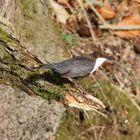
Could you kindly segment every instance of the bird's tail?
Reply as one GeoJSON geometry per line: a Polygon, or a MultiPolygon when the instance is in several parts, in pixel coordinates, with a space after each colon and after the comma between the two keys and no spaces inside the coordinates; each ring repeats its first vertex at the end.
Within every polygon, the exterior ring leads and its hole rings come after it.
{"type": "Polygon", "coordinates": [[[51,64],[43,64],[39,66],[38,69],[52,69],[53,67],[53,65],[51,64]]]}
{"type": "Polygon", "coordinates": [[[32,66],[31,71],[34,71],[44,69],[53,69],[53,65],[51,64],[43,64],[37,67],[33,67],[32,66]]]}

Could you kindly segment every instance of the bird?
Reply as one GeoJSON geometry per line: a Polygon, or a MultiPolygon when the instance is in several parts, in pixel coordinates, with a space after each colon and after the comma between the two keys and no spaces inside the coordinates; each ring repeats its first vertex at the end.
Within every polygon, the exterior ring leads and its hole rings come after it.
{"type": "Polygon", "coordinates": [[[87,75],[91,75],[101,66],[108,60],[112,60],[112,57],[105,53],[101,53],[100,51],[95,51],[91,53],[73,57],[63,61],[55,63],[49,63],[40,65],[37,69],[42,69],[44,70],[49,69],[60,75],[63,78],[65,78],[69,80],[73,86],[77,88],[80,92],[85,93],[84,89],[81,86],[78,82],[74,81],[74,79],[76,79],[87,76],[87,75]]]}
{"type": "Polygon", "coordinates": [[[79,83],[75,79],[87,76],[87,75],[91,75],[104,63],[109,60],[113,60],[111,59],[113,58],[104,53],[100,53],[99,51],[92,52],[94,53],[84,55],[76,56],[60,62],[55,63],[51,63],[43,64],[38,67],[39,71],[41,69],[47,70],[50,69],[61,76],[63,78],[64,78],[68,79],[71,85],[79,91],[79,94],[70,96],[70,93],[65,95],[65,97],[68,102],[69,106],[72,106],[84,109],[85,110],[94,110],[98,109],[105,108],[105,106],[101,101],[87,93],[79,83]]]}
{"type": "Polygon", "coordinates": [[[71,81],[71,78],[77,78],[82,77],[93,74],[100,66],[108,60],[111,58],[106,55],[107,54],[102,54],[98,52],[93,52],[93,53],[86,55],[77,56],[73,58],[68,59],[57,63],[53,63],[43,64],[39,66],[39,69],[50,69],[55,72],[59,74],[60,76],[61,74],[61,77],[70,79],[71,81]]]}

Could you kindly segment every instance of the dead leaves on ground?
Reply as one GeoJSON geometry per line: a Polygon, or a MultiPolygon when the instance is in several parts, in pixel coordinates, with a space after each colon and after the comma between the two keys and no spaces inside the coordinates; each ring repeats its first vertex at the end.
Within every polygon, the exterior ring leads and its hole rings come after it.
{"type": "Polygon", "coordinates": [[[58,3],[52,0],[50,0],[51,5],[53,9],[58,22],[65,24],[67,23],[67,20],[69,17],[70,16],[63,6],[58,4],[58,3]]]}
{"type": "Polygon", "coordinates": [[[133,47],[135,52],[138,54],[140,54],[140,38],[135,38],[134,40],[133,38],[134,47],[133,47]]]}
{"type": "MultiPolygon", "coordinates": [[[[69,33],[75,33],[79,34],[80,37],[90,37],[91,35],[89,28],[86,21],[82,10],[81,9],[79,3],[78,5],[78,1],[72,0],[50,0],[53,10],[55,14],[56,20],[60,23],[67,26],[65,26],[69,33]]],[[[131,25],[129,26],[138,25],[140,26],[140,15],[139,18],[137,18],[133,15],[127,16],[128,17],[124,17],[120,18],[123,19],[116,22],[118,22],[118,24],[114,21],[117,20],[118,20],[118,17],[116,20],[115,18],[120,16],[120,17],[125,15],[121,15],[120,8],[118,7],[125,8],[126,8],[127,7],[127,11],[129,11],[129,7],[128,6],[131,5],[129,14],[131,14],[133,9],[135,8],[132,3],[136,3],[140,4],[140,0],[132,0],[129,5],[124,2],[124,1],[119,5],[115,7],[115,11],[109,0],[105,0],[103,4],[97,5],[97,3],[95,3],[97,12],[106,20],[110,20],[105,22],[108,22],[113,21],[117,25],[123,27],[121,26],[131,25]]],[[[93,3],[90,3],[86,1],[87,2],[83,2],[83,5],[89,17],[89,19],[92,25],[92,29],[98,37],[103,36],[103,32],[99,25],[102,24],[99,17],[88,7],[89,4],[93,4],[94,6],[94,1],[91,2],[93,3]]],[[[126,29],[128,30],[124,30],[114,31],[113,33],[122,38],[132,38],[140,36],[140,30],[134,30],[126,29]]],[[[125,11],[126,9],[124,9],[124,10],[125,11]]]]}
{"type": "Polygon", "coordinates": [[[132,1],[137,3],[140,4],[140,0],[132,0],[132,1]]]}
{"type": "Polygon", "coordinates": [[[111,8],[107,7],[102,7],[97,9],[104,19],[111,19],[115,17],[115,13],[111,8]]]}
{"type": "Polygon", "coordinates": [[[65,5],[63,6],[68,6],[69,5],[68,0],[58,0],[57,2],[60,4],[65,5]]]}
{"type": "MultiPolygon", "coordinates": [[[[116,31],[115,34],[123,38],[133,38],[140,37],[140,30],[130,30],[128,31],[116,31]]],[[[130,25],[131,26],[136,25],[140,25],[140,19],[137,18],[132,16],[129,16],[125,18],[117,24],[119,25],[117,26],[125,26],[130,25]]]]}
{"type": "Polygon", "coordinates": [[[103,18],[109,20],[107,19],[111,19],[114,18],[116,14],[115,13],[115,12],[112,8],[108,0],[105,0],[104,2],[104,6],[103,6],[99,8],[97,8],[97,9],[103,18]]]}

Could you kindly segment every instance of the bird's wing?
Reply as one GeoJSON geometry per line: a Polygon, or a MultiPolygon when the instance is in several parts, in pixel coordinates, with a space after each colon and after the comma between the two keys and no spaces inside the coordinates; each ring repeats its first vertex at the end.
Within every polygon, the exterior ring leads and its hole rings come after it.
{"type": "Polygon", "coordinates": [[[56,72],[62,75],[67,74],[65,73],[69,73],[69,72],[73,67],[77,67],[77,66],[79,63],[80,59],[79,58],[81,57],[77,57],[75,58],[77,59],[73,58],[66,60],[63,61],[58,63],[54,63],[52,69],[56,72]]]}
{"type": "Polygon", "coordinates": [[[80,77],[85,76],[91,72],[93,68],[89,66],[82,66],[84,67],[80,66],[76,66],[78,67],[73,67],[68,71],[61,76],[66,77],[74,77],[72,78],[76,77],[80,77]]]}

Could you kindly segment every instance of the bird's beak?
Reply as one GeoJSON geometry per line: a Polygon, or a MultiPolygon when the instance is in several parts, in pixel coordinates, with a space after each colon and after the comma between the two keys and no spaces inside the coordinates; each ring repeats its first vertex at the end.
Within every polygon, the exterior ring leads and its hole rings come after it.
{"type": "Polygon", "coordinates": [[[110,60],[110,61],[115,60],[112,56],[108,56],[107,59],[110,60]]]}

